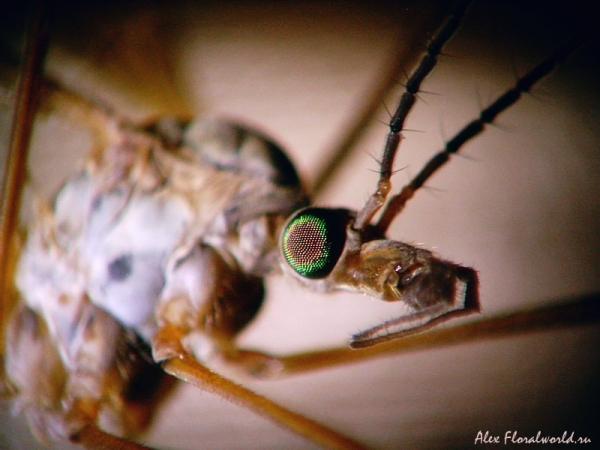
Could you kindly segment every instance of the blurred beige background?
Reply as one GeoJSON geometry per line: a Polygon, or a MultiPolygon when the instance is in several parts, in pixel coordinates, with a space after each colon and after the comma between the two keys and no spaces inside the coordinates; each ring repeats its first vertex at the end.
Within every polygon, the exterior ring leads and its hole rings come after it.
{"type": "MultiPolygon", "coordinates": [[[[157,15],[151,3],[134,6],[127,14],[92,12],[90,16],[106,25],[104,39],[123,42],[119,24],[126,23],[134,51],[117,54],[101,39],[77,37],[77,27],[93,32],[73,9],[61,18],[63,50],[53,49],[48,67],[75,89],[91,93],[133,116],[182,107],[181,96],[190,110],[239,118],[275,137],[288,151],[309,187],[316,170],[387,68],[397,41],[426,43],[423,26],[442,10],[440,2],[397,5],[350,3],[323,6],[316,2],[283,2],[277,6],[262,2],[216,2],[163,7],[157,15]],[[131,79],[118,82],[125,93],[114,88],[107,62],[101,75],[84,59],[65,59],[67,50],[92,54],[92,49],[125,69],[131,79]],[[169,31],[156,38],[143,30],[158,17],[167,20],[169,31]],[[132,85],[143,92],[137,96],[131,92],[132,85]],[[159,42],[167,52],[156,51],[159,42]]],[[[476,268],[480,272],[483,315],[550,303],[600,289],[599,199],[600,169],[598,118],[600,108],[598,45],[587,45],[472,144],[420,192],[388,233],[393,239],[424,245],[450,260],[476,268]]],[[[591,326],[411,353],[274,381],[237,380],[270,398],[348,434],[374,448],[463,448],[472,446],[479,430],[500,436],[512,429],[522,436],[570,434],[597,438],[600,327],[591,326]]],[[[406,134],[396,166],[395,185],[400,187],[451,136],[527,69],[567,39],[578,26],[577,3],[480,2],[471,9],[463,28],[447,48],[438,68],[423,86],[422,99],[408,121],[406,134]]],[[[280,353],[343,345],[351,334],[394,316],[401,308],[356,295],[317,296],[276,275],[268,282],[268,299],[260,316],[241,336],[240,343],[280,353]]],[[[310,443],[214,396],[181,384],[157,415],[155,423],[143,440],[162,449],[314,448],[310,443]]],[[[86,151],[90,139],[83,130],[55,115],[39,121],[30,164],[33,190],[52,194],[86,151]]],[[[386,131],[384,106],[352,156],[316,203],[360,208],[375,185],[377,164],[386,131]]],[[[34,448],[20,420],[9,418],[7,403],[1,403],[0,448],[34,448]]],[[[398,93],[385,101],[391,110],[398,93]]],[[[398,68],[400,84],[408,68],[398,68]]]]}

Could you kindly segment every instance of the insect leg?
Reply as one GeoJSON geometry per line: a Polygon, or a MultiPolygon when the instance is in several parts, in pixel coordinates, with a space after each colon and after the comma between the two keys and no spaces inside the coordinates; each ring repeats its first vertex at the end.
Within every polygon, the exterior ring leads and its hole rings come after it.
{"type": "Polygon", "coordinates": [[[186,354],[181,354],[176,357],[167,360],[162,363],[164,370],[172,375],[201,389],[215,394],[235,404],[248,408],[257,413],[313,441],[330,448],[360,449],[365,447],[355,441],[310,419],[286,409],[270,400],[251,391],[213,372],[186,354]]]}
{"type": "Polygon", "coordinates": [[[150,450],[152,448],[142,445],[117,437],[105,432],[93,424],[87,424],[75,434],[70,437],[71,442],[75,443],[89,450],[103,450],[109,448],[115,448],[121,450],[150,450]]]}
{"type": "Polygon", "coordinates": [[[206,361],[222,359],[227,363],[235,362],[238,355],[233,341],[236,334],[246,323],[253,315],[255,309],[262,299],[262,280],[240,272],[234,263],[228,262],[215,249],[199,243],[190,253],[175,263],[173,270],[169,273],[157,310],[156,317],[159,327],[152,340],[152,349],[154,360],[160,363],[166,372],[203,390],[217,395],[235,404],[249,409],[281,425],[322,445],[333,448],[364,448],[361,444],[312,420],[291,411],[211,371],[205,365],[206,361]]]}
{"type": "Polygon", "coordinates": [[[179,379],[191,384],[202,390],[219,396],[234,404],[247,408],[264,417],[328,448],[363,449],[363,445],[325,426],[302,415],[289,410],[266,398],[212,371],[192,357],[182,346],[183,332],[172,325],[166,325],[159,330],[153,344],[155,351],[159,354],[167,348],[170,356],[161,362],[163,369],[168,373],[179,379]]]}
{"type": "Polygon", "coordinates": [[[45,14],[40,8],[36,12],[29,29],[24,52],[25,58],[17,89],[17,99],[13,117],[8,161],[5,176],[3,181],[0,217],[0,265],[3,269],[0,273],[0,331],[2,335],[5,328],[5,319],[8,315],[9,295],[12,289],[12,279],[15,256],[14,242],[19,214],[21,197],[25,181],[29,140],[32,128],[41,77],[42,69],[48,45],[48,32],[45,14]]]}
{"type": "Polygon", "coordinates": [[[270,371],[267,366],[263,372],[253,374],[262,377],[271,377],[284,376],[364,361],[390,354],[394,355],[417,350],[431,349],[443,346],[480,341],[538,331],[567,327],[576,327],[600,322],[600,291],[573,299],[564,300],[548,306],[489,317],[483,317],[467,323],[445,328],[439,328],[422,333],[407,336],[372,346],[373,342],[369,342],[367,346],[362,346],[360,342],[351,344],[351,348],[346,346],[279,356],[277,358],[281,365],[278,370],[270,371]]]}

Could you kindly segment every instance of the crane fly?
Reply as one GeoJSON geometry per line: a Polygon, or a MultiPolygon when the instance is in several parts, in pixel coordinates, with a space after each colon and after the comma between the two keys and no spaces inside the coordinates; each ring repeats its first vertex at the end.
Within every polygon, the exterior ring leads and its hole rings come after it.
{"type": "MultiPolygon", "coordinates": [[[[593,115],[588,110],[597,105],[597,93],[590,84],[575,90],[575,83],[562,81],[586,74],[576,65],[560,69],[538,88],[543,98],[528,98],[500,117],[499,125],[461,151],[467,158],[456,157],[426,185],[386,234],[434,250],[438,255],[480,271],[483,316],[548,303],[553,299],[597,291],[598,247],[596,236],[598,205],[594,195],[599,164],[589,141],[594,142],[593,115]],[[538,145],[524,129],[537,133],[555,127],[562,136],[538,145]],[[554,103],[555,96],[573,98],[569,103],[554,103]]],[[[542,426],[549,435],[576,428],[582,436],[593,432],[583,413],[570,418],[575,410],[590,411],[597,400],[597,357],[593,351],[598,334],[583,328],[379,359],[266,383],[236,377],[241,383],[366,444],[378,447],[429,447],[440,441],[449,446],[471,444],[480,428],[500,435],[510,428],[525,434],[542,426]],[[557,392],[555,399],[546,398],[546,392],[557,392]]],[[[190,33],[181,38],[189,50],[179,69],[180,77],[200,84],[198,104],[223,115],[247,118],[261,130],[273,130],[296,164],[302,177],[312,182],[322,154],[305,149],[322,149],[326,141],[337,142],[336,129],[349,128],[346,111],[357,109],[356,86],[366,86],[360,97],[372,88],[371,70],[389,57],[391,44],[373,44],[398,27],[389,10],[356,12],[349,9],[343,22],[339,11],[322,12],[324,24],[336,17],[322,32],[328,42],[347,42],[340,48],[358,48],[357,52],[324,51],[301,61],[293,48],[316,47],[298,9],[271,12],[272,28],[255,37],[259,51],[249,53],[239,20],[265,18],[265,9],[232,11],[224,15],[214,6],[201,12],[214,23],[222,23],[225,32],[216,36],[215,26],[196,20],[195,28],[208,30],[190,44],[190,33]],[[341,92],[333,92],[328,81],[320,91],[309,74],[315,60],[329,77],[348,70],[339,82],[341,92]],[[281,39],[282,17],[294,17],[302,36],[309,34],[308,44],[288,29],[297,47],[281,39]],[[245,60],[250,71],[243,81],[267,78],[267,88],[230,85],[245,60]],[[301,73],[307,84],[294,91],[290,73],[301,73]],[[274,35],[272,53],[265,53],[265,35],[274,35]],[[283,67],[280,79],[267,63],[276,57],[276,67],[283,67]]],[[[527,23],[527,33],[533,33],[533,11],[515,12],[475,5],[467,17],[467,23],[445,51],[440,65],[425,83],[419,108],[411,114],[395,167],[401,169],[392,178],[395,193],[454,132],[480,112],[477,89],[483,106],[516,80],[508,62],[494,62],[506,73],[502,81],[486,74],[476,83],[465,74],[483,71],[490,59],[477,60],[477,52],[501,57],[505,44],[469,27],[469,20],[485,29],[486,14],[498,20],[504,14],[527,23]],[[420,118],[440,104],[443,112],[420,118]],[[453,97],[463,88],[466,105],[453,97]],[[485,91],[493,83],[492,95],[485,91]]],[[[403,305],[381,304],[359,295],[335,295],[330,298],[291,287],[294,283],[276,276],[267,284],[268,297],[262,313],[240,338],[239,345],[276,354],[339,345],[340,340],[398,315],[403,305]]],[[[221,400],[185,386],[168,397],[144,441],[159,448],[303,447],[311,444],[221,400]]],[[[340,166],[338,178],[317,199],[317,205],[342,205],[359,211],[377,184],[379,155],[384,127],[374,125],[374,139],[361,141],[355,160],[340,166]]],[[[69,148],[67,136],[79,132],[50,118],[35,131],[44,144],[43,154],[53,154],[47,136],[62,133],[60,147],[69,148]]],[[[42,162],[40,175],[31,168],[33,185],[53,193],[58,188],[43,172],[51,166],[42,162]]],[[[25,436],[6,427],[1,438],[18,449],[25,436]]],[[[542,54],[547,54],[566,39],[557,39],[554,45],[544,42],[542,54]]],[[[412,41],[421,53],[425,33],[412,41]]],[[[74,146],[80,155],[90,147],[79,142],[74,146]]],[[[384,102],[394,106],[399,92],[384,102]]],[[[102,98],[102,85],[91,96],[102,98]]],[[[381,122],[390,121],[382,107],[381,122]]],[[[64,155],[54,163],[67,165],[64,155]]],[[[57,179],[73,172],[70,166],[57,179]]],[[[451,323],[440,328],[452,332],[451,323]]]]}

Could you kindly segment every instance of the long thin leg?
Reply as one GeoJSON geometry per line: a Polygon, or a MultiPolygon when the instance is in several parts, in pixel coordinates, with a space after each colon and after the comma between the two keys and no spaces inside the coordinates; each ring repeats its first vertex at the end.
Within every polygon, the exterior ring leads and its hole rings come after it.
{"type": "Polygon", "coordinates": [[[401,98],[398,106],[390,121],[390,132],[387,137],[382,160],[380,164],[380,175],[376,191],[370,197],[363,208],[359,211],[353,227],[359,231],[364,229],[370,223],[372,218],[384,204],[391,187],[390,179],[393,173],[393,166],[395,158],[401,139],[401,133],[404,128],[404,123],[416,100],[421,84],[437,63],[437,59],[441,52],[443,47],[456,32],[471,2],[467,0],[460,0],[455,6],[451,14],[442,27],[430,42],[425,54],[407,82],[405,91],[401,98]]]}
{"type": "Polygon", "coordinates": [[[341,347],[281,356],[270,356],[280,362],[279,366],[272,365],[264,366],[265,371],[259,372],[255,369],[253,374],[258,377],[276,377],[322,369],[356,362],[360,362],[384,355],[392,354],[396,355],[410,351],[428,349],[444,346],[490,339],[538,331],[600,323],[600,291],[577,298],[534,309],[525,310],[491,317],[487,317],[452,327],[440,328],[423,333],[408,336],[365,348],[361,348],[360,344],[349,347],[341,347]],[[269,372],[269,368],[278,367],[275,371],[269,372]]]}
{"type": "MultiPolygon", "coordinates": [[[[12,276],[14,237],[18,221],[22,192],[25,181],[29,140],[31,133],[41,79],[42,68],[48,45],[48,32],[45,14],[41,7],[36,9],[28,34],[24,50],[25,60],[19,79],[16,104],[13,117],[9,153],[7,159],[7,166],[3,186],[0,216],[0,285],[0,334],[4,332],[6,319],[8,315],[9,295],[11,291],[12,276]]],[[[3,348],[3,344],[0,344],[0,355],[3,348]]]]}
{"type": "Polygon", "coordinates": [[[151,450],[151,448],[146,446],[131,442],[114,436],[103,431],[93,424],[89,424],[85,426],[75,434],[70,437],[71,442],[79,445],[89,450],[103,450],[107,449],[122,450],[151,450]]]}
{"type": "Polygon", "coordinates": [[[203,390],[217,395],[237,405],[247,408],[268,419],[328,448],[353,449],[364,449],[363,445],[337,432],[299,414],[293,412],[250,390],[229,380],[210,370],[186,353],[181,346],[179,339],[180,333],[172,326],[167,325],[159,330],[153,342],[153,350],[155,354],[170,354],[168,358],[162,362],[163,369],[168,373],[203,390]]]}
{"type": "Polygon", "coordinates": [[[505,92],[480,113],[479,117],[470,122],[451,139],[446,144],[444,149],[432,157],[418,174],[396,195],[391,198],[385,208],[376,226],[380,233],[384,234],[394,219],[402,210],[405,204],[426,181],[445,164],[449,161],[451,155],[457,153],[464,144],[483,132],[486,125],[492,123],[500,113],[506,110],[521,98],[522,94],[529,92],[534,85],[553,71],[558,65],[562,63],[588,40],[588,34],[584,31],[580,31],[562,46],[532,69],[525,75],[517,80],[514,87],[505,92]]]}

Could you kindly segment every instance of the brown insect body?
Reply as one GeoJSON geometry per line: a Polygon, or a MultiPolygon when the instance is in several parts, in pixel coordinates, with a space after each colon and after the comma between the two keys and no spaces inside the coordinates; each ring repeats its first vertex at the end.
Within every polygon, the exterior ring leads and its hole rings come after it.
{"type": "MultiPolygon", "coordinates": [[[[169,138],[119,126],[109,117],[106,121],[106,147],[87,160],[84,170],[72,177],[56,195],[53,212],[42,208],[29,234],[17,271],[17,284],[26,306],[18,308],[10,326],[6,373],[37,436],[68,439],[78,433],[87,422],[95,422],[116,435],[133,436],[148,422],[149,411],[139,421],[129,421],[126,395],[138,371],[153,369],[142,357],[133,358],[134,364],[124,364],[117,349],[129,345],[126,338],[132,334],[152,344],[153,361],[162,362],[184,351],[203,364],[215,358],[237,359],[235,337],[259,311],[264,293],[262,278],[275,267],[282,220],[307,201],[293,167],[276,145],[236,125],[212,119],[199,120],[169,138]],[[50,383],[37,383],[36,376],[49,370],[58,374],[50,383]],[[158,329],[173,329],[182,348],[176,347],[158,329]],[[40,351],[35,359],[22,349],[31,340],[40,351]],[[52,347],[51,358],[42,357],[47,346],[52,347]],[[31,379],[21,374],[37,374],[31,379]],[[28,399],[48,399],[39,403],[28,399]]],[[[351,229],[357,214],[338,209],[344,217],[338,234],[348,233],[344,248],[330,276],[318,282],[329,291],[345,288],[387,301],[404,301],[412,310],[401,323],[408,332],[453,311],[470,314],[474,309],[464,309],[468,282],[476,290],[475,272],[434,258],[431,252],[402,243],[374,238],[370,228],[361,233],[351,229]]],[[[469,294],[476,311],[477,297],[469,294]]]]}
{"type": "MultiPolygon", "coordinates": [[[[112,409],[116,397],[117,403],[109,429],[119,435],[131,435],[140,431],[140,423],[128,423],[126,396],[138,367],[123,362],[119,348],[130,345],[127,336],[140,336],[149,344],[159,327],[167,323],[196,336],[186,336],[186,350],[204,362],[216,354],[234,351],[233,337],[254,317],[262,302],[264,290],[261,277],[273,266],[276,254],[274,231],[289,213],[307,201],[292,167],[279,149],[251,133],[223,121],[207,120],[196,123],[182,145],[168,147],[160,136],[124,128],[107,121],[106,149],[88,159],[86,167],[63,186],[54,201],[54,210],[42,209],[29,234],[17,271],[17,284],[26,306],[19,307],[11,321],[6,358],[8,376],[37,435],[67,438],[81,427],[83,419],[69,409],[87,403],[91,420],[102,422],[103,408],[112,409]],[[202,151],[236,144],[236,153],[221,151],[220,169],[203,161],[202,151]],[[284,169],[251,174],[252,169],[272,157],[283,162],[284,169]],[[47,371],[58,374],[43,383],[36,379],[47,371]],[[38,348],[37,358],[24,348],[38,348]]],[[[167,356],[154,354],[156,362],[167,356]]]]}

